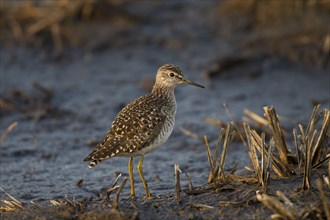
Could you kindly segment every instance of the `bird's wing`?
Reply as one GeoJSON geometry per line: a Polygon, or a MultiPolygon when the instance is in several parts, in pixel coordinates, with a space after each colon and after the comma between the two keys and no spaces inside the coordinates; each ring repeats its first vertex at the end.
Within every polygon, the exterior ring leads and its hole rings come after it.
{"type": "Polygon", "coordinates": [[[83,161],[89,161],[91,160],[100,162],[100,161],[122,154],[133,153],[148,145],[153,142],[160,132],[164,124],[166,115],[162,111],[162,103],[156,100],[149,100],[145,97],[141,97],[127,106],[117,115],[107,136],[103,140],[103,141],[96,146],[92,153],[87,156],[83,161]]]}

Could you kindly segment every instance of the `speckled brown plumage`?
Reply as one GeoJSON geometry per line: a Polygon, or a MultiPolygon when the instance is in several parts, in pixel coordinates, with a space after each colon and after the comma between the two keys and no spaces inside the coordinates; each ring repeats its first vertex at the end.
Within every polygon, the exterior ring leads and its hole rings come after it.
{"type": "MultiPolygon", "coordinates": [[[[184,78],[179,68],[171,64],[165,64],[158,69],[154,86],[150,94],[140,97],[129,104],[118,113],[107,135],[83,161],[90,161],[89,168],[93,167],[102,161],[112,157],[121,156],[131,157],[129,165],[131,182],[131,188],[134,183],[131,171],[132,167],[131,161],[133,156],[141,156],[140,162],[138,168],[142,180],[146,189],[147,197],[151,197],[142,173],[142,163],[144,154],[148,153],[154,150],[166,141],[170,135],[174,126],[176,109],[176,102],[174,94],[174,89],[177,84],[189,84],[200,87],[202,86],[184,78]]],[[[134,186],[131,190],[131,196],[134,196],[134,186]]]]}
{"type": "Polygon", "coordinates": [[[92,167],[104,160],[116,156],[136,156],[145,153],[142,150],[153,144],[157,143],[162,135],[162,130],[166,125],[171,132],[174,124],[174,116],[176,108],[175,100],[173,92],[163,92],[158,90],[147,95],[140,97],[121,110],[115,119],[108,134],[101,143],[99,143],[90,155],[83,160],[86,161],[93,160],[90,164],[92,167]]]}

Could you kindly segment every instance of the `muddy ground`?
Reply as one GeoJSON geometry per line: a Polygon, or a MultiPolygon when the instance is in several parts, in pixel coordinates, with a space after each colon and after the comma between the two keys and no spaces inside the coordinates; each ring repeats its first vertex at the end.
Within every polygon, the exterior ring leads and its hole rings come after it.
{"type": "MultiPolygon", "coordinates": [[[[225,102],[235,122],[242,122],[244,108],[263,116],[263,106],[272,105],[276,108],[282,125],[289,133],[287,139],[290,149],[295,152],[291,131],[300,123],[306,125],[314,105],[320,103],[322,109],[330,107],[330,89],[329,56],[330,40],[329,33],[323,32],[323,14],[306,11],[314,19],[306,19],[314,25],[298,19],[288,20],[284,29],[280,22],[266,22],[263,14],[251,18],[246,5],[234,6],[215,1],[184,3],[174,2],[108,4],[103,10],[115,8],[118,13],[99,18],[97,12],[102,15],[106,14],[96,4],[94,17],[88,21],[63,22],[77,43],[70,43],[70,36],[63,40],[64,50],[57,50],[52,38],[47,37],[47,30],[34,38],[38,43],[25,42],[23,46],[8,38],[10,30],[2,34],[1,59],[1,101],[1,133],[13,122],[19,123],[1,145],[1,187],[23,203],[29,209],[12,213],[2,212],[1,219],[13,218],[70,219],[136,218],[145,219],[264,219],[273,213],[256,200],[256,190],[261,189],[257,183],[229,185],[218,190],[208,190],[197,193],[187,193],[188,183],[186,176],[181,174],[181,202],[175,202],[174,164],[178,164],[183,172],[187,172],[195,188],[206,184],[210,169],[203,140],[185,135],[179,128],[184,128],[202,137],[207,134],[213,151],[220,128],[207,122],[206,117],[225,122],[231,121],[223,106],[225,102]],[[109,201],[104,201],[104,190],[110,188],[119,172],[127,177],[127,158],[113,158],[91,169],[81,160],[93,149],[90,143],[100,140],[106,133],[117,112],[130,101],[150,91],[157,67],[166,63],[179,65],[186,77],[206,86],[206,90],[188,86],[178,86],[176,93],[178,108],[175,128],[167,143],[154,152],[146,156],[144,162],[144,173],[155,200],[144,201],[144,190],[135,169],[137,199],[129,200],[129,182],[125,185],[120,196],[119,207],[120,213],[111,211],[112,194],[109,201]],[[242,15],[234,14],[233,6],[242,11],[242,15]],[[50,200],[58,201],[61,205],[50,204],[50,200]],[[314,36],[313,28],[320,30],[314,36]],[[222,201],[232,201],[224,206],[222,201]],[[305,37],[303,43],[298,40],[305,37]],[[269,28],[269,23],[275,28],[269,28]]],[[[273,195],[277,189],[283,192],[301,209],[310,207],[312,218],[325,217],[321,210],[312,210],[321,204],[315,180],[328,172],[326,166],[312,172],[312,188],[308,193],[299,189],[302,183],[301,173],[289,179],[271,179],[268,192],[273,195]]],[[[230,144],[225,166],[228,173],[235,167],[235,174],[253,176],[245,167],[252,167],[246,148],[239,140],[230,144]]],[[[270,9],[269,19],[275,19],[270,9]]],[[[2,193],[1,198],[9,199],[2,193]]]]}

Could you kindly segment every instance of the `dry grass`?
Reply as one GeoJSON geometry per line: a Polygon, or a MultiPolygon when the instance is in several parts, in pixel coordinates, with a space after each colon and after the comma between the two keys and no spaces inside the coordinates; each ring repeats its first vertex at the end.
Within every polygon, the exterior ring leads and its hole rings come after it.
{"type": "MultiPolygon", "coordinates": [[[[227,112],[229,119],[233,122],[234,122],[235,130],[240,132],[236,132],[234,138],[235,141],[242,141],[244,145],[246,145],[245,141],[246,137],[244,123],[247,123],[251,128],[259,133],[265,132],[265,135],[269,136],[273,133],[272,132],[271,128],[267,119],[255,113],[248,109],[244,109],[243,113],[244,113],[240,121],[234,121],[231,116],[229,111],[225,105],[224,106],[227,112]]],[[[211,124],[217,127],[223,128],[227,128],[227,123],[224,122],[213,118],[207,117],[206,116],[204,120],[205,122],[206,123],[211,124]]],[[[202,139],[199,134],[194,133],[186,129],[182,128],[182,132],[188,136],[192,137],[196,139],[202,139]]],[[[286,137],[290,134],[282,128],[281,127],[281,131],[284,137],[286,137]]]]}
{"type": "MultiPolygon", "coordinates": [[[[247,183],[252,184],[259,183],[261,189],[257,191],[256,198],[266,207],[270,209],[275,213],[271,218],[290,219],[295,219],[299,218],[304,219],[314,216],[328,216],[329,212],[327,199],[325,195],[329,192],[323,192],[323,184],[329,188],[329,177],[323,176],[324,182],[311,180],[312,173],[314,169],[323,169],[326,163],[330,159],[330,155],[328,147],[330,143],[329,132],[329,119],[330,109],[325,109],[320,112],[320,105],[316,105],[313,111],[305,130],[303,125],[299,124],[299,129],[293,129],[293,135],[291,138],[288,132],[284,131],[281,125],[274,107],[270,106],[264,106],[265,118],[247,110],[244,112],[250,117],[250,121],[254,121],[253,125],[257,129],[262,132],[260,136],[254,128],[245,122],[232,122],[226,124],[220,121],[213,119],[207,118],[206,122],[211,123],[217,126],[221,127],[217,145],[214,154],[211,153],[208,138],[204,135],[204,141],[210,167],[210,171],[208,182],[213,184],[195,188],[194,190],[183,190],[188,194],[197,195],[213,191],[220,192],[228,190],[236,190],[241,188],[243,184],[247,183]],[[274,179],[295,179],[301,177],[301,187],[295,191],[307,191],[307,192],[317,185],[320,195],[323,208],[310,207],[302,201],[303,205],[298,205],[287,197],[283,192],[278,191],[275,196],[267,194],[269,183],[274,179]],[[254,169],[255,177],[237,175],[224,173],[224,163],[228,147],[234,136],[238,139],[242,137],[246,138],[248,147],[248,153],[254,169]],[[285,139],[290,138],[294,141],[294,147],[290,146],[285,139]],[[241,131],[244,126],[245,135],[237,136],[241,131]],[[220,155],[220,146],[224,139],[221,156],[220,155]],[[266,139],[265,131],[267,131],[268,143],[266,139]],[[296,152],[291,152],[292,149],[296,149],[296,152]],[[315,186],[311,186],[313,181],[315,186]],[[276,178],[273,174],[277,174],[276,178]]],[[[252,197],[248,196],[240,201],[222,201],[220,206],[235,206],[249,203],[252,197]]],[[[291,196],[296,201],[298,197],[292,189],[291,196]]],[[[189,136],[200,139],[199,135],[189,133],[189,136]]],[[[329,176],[330,174],[330,162],[329,164],[329,176]]]]}
{"type": "Polygon", "coordinates": [[[120,194],[127,181],[127,177],[124,178],[118,187],[117,183],[121,176],[120,173],[110,188],[105,189],[105,195],[100,194],[99,201],[93,201],[92,199],[79,201],[74,199],[67,199],[49,200],[49,204],[35,203],[32,205],[25,205],[13,196],[0,187],[0,189],[4,194],[10,198],[10,200],[0,198],[0,204],[1,202],[0,211],[1,215],[7,212],[6,216],[14,218],[21,218],[24,216],[25,219],[35,219],[44,218],[46,215],[56,219],[58,218],[62,219],[71,218],[75,215],[79,215],[81,219],[88,219],[92,218],[103,219],[137,219],[137,213],[126,213],[121,211],[119,205],[119,200],[120,194]],[[116,192],[111,202],[110,198],[110,194],[115,191],[116,192]],[[97,209],[101,209],[106,211],[101,211],[97,209]]]}
{"type": "Polygon", "coordinates": [[[263,63],[275,58],[288,61],[303,66],[314,67],[321,69],[330,70],[330,37],[328,21],[330,20],[330,0],[300,0],[280,1],[258,0],[230,0],[228,1],[221,1],[218,8],[217,19],[222,27],[220,34],[225,38],[229,40],[236,49],[229,53],[223,53],[217,57],[212,65],[204,73],[205,78],[210,82],[212,77],[226,74],[229,76],[235,73],[253,78],[263,73],[263,63]]]}
{"type": "Polygon", "coordinates": [[[327,219],[330,219],[330,207],[328,203],[327,198],[323,189],[322,182],[319,178],[317,181],[317,186],[320,193],[320,195],[322,203],[325,213],[327,219]]]}
{"type": "MultiPolygon", "coordinates": [[[[272,218],[290,219],[305,218],[316,210],[303,209],[299,210],[282,192],[278,192],[276,197],[266,194],[268,184],[270,180],[270,163],[275,174],[280,178],[289,178],[303,173],[301,190],[311,190],[311,172],[324,166],[329,159],[330,154],[328,148],[329,144],[329,119],[330,109],[326,109],[319,111],[320,105],[316,105],[313,111],[305,130],[303,125],[299,124],[300,135],[295,128],[293,131],[293,137],[297,151],[294,155],[289,149],[275,109],[267,106],[264,109],[267,122],[262,117],[252,114],[252,116],[270,127],[271,135],[268,145],[265,139],[264,131],[261,136],[246,123],[243,124],[248,145],[248,151],[254,170],[256,178],[254,178],[262,187],[262,191],[257,191],[256,198],[268,208],[275,212],[272,218]],[[318,132],[317,125],[323,113],[323,120],[318,132]],[[273,152],[275,147],[278,153],[273,152]],[[301,166],[303,162],[304,166],[303,171],[301,166]]],[[[330,212],[329,211],[327,200],[320,180],[318,180],[317,185],[323,205],[323,211],[318,210],[319,213],[322,212],[328,217],[330,212]]],[[[211,175],[215,176],[215,162],[212,160],[213,156],[210,152],[207,139],[205,139],[205,144],[210,164],[211,175]]],[[[232,185],[230,176],[220,172],[219,179],[223,179],[224,175],[227,181],[220,185],[214,185],[214,189],[226,187],[224,185],[232,185]]],[[[324,184],[329,185],[328,177],[324,177],[324,184]]],[[[233,180],[237,182],[240,179],[246,179],[240,176],[233,180]]],[[[237,204],[234,201],[227,204],[237,204]]],[[[231,129],[228,124],[226,129],[231,129]]],[[[223,169],[223,165],[220,170],[223,169]]]]}
{"type": "Polygon", "coordinates": [[[266,193],[262,193],[258,191],[256,193],[257,200],[261,202],[268,208],[272,210],[277,214],[272,214],[272,218],[277,218],[281,219],[294,220],[299,218],[297,217],[301,215],[299,213],[298,215],[297,207],[294,206],[294,205],[282,192],[278,191],[277,193],[277,197],[267,195],[266,193]]]}
{"type": "MultiPolygon", "coordinates": [[[[13,196],[7,192],[1,187],[0,188],[0,189],[5,195],[11,199],[12,200],[5,200],[7,199],[0,198],[0,212],[11,212],[24,209],[24,207],[22,203],[17,199],[13,196]]],[[[0,138],[0,145],[2,144],[7,137],[10,132],[17,126],[17,122],[13,122],[15,123],[10,124],[7,128],[3,133],[0,138]]]]}
{"type": "Polygon", "coordinates": [[[3,212],[12,212],[21,210],[25,209],[25,208],[21,202],[13,196],[7,192],[2,188],[0,186],[0,190],[12,200],[8,200],[1,198],[0,199],[0,213],[3,212]]]}
{"type": "MultiPolygon", "coordinates": [[[[34,0],[18,1],[14,2],[1,0],[0,19],[1,17],[0,30],[2,34],[2,39],[6,41],[6,47],[14,46],[18,44],[27,45],[31,45],[40,49],[56,58],[62,58],[65,52],[69,48],[82,48],[90,50],[99,50],[111,45],[110,38],[116,36],[116,30],[120,32],[124,29],[130,27],[140,19],[131,15],[122,7],[123,2],[114,0],[103,1],[91,0],[79,0],[71,1],[67,0],[47,1],[38,1],[34,0]],[[115,32],[111,32],[109,25],[115,32]]],[[[121,44],[122,40],[119,39],[116,43],[121,44]]]]}
{"type": "Polygon", "coordinates": [[[289,151],[286,144],[282,130],[282,129],[280,126],[279,120],[276,113],[275,109],[272,107],[266,106],[265,108],[264,106],[264,111],[270,126],[272,130],[273,137],[275,142],[275,146],[276,146],[280,155],[280,157],[282,160],[286,165],[289,164],[288,155],[289,155],[289,151]]]}
{"type": "MultiPolygon", "coordinates": [[[[306,166],[310,171],[309,164],[311,164],[315,168],[329,160],[329,155],[327,155],[327,147],[329,126],[330,122],[329,117],[329,109],[325,109],[321,112],[319,111],[320,105],[317,105],[314,109],[306,129],[305,131],[301,123],[299,126],[300,134],[297,133],[297,129],[293,129],[293,137],[297,153],[295,155],[288,149],[286,141],[286,133],[280,125],[276,111],[273,107],[266,107],[264,108],[266,119],[247,110],[244,111],[257,120],[262,122],[263,126],[268,124],[271,136],[269,144],[265,144],[265,132],[260,136],[256,130],[251,128],[246,122],[242,124],[244,128],[249,148],[249,154],[257,176],[259,180],[266,174],[262,172],[262,170],[267,171],[267,163],[271,162],[273,169],[278,176],[283,177],[291,176],[300,171],[302,161],[304,161],[306,166]],[[316,129],[316,125],[323,113],[323,119],[319,133],[316,129]],[[275,146],[277,149],[278,155],[273,153],[270,146],[275,146]],[[259,163],[257,152],[261,155],[262,161],[259,163]],[[266,170],[262,168],[266,166],[266,170]],[[298,167],[291,167],[298,165],[298,167]]],[[[238,132],[241,132],[240,126],[237,127],[238,132]]],[[[221,121],[216,124],[223,124],[221,121]]],[[[239,124],[241,122],[235,122],[235,124],[239,124]]],[[[255,128],[260,130],[260,127],[255,128]]]]}
{"type": "Polygon", "coordinates": [[[180,201],[180,194],[181,190],[180,179],[180,174],[182,173],[179,167],[179,165],[175,164],[174,166],[175,176],[175,180],[176,196],[176,202],[179,203],[180,201]]]}
{"type": "Polygon", "coordinates": [[[17,126],[17,122],[12,122],[14,123],[10,124],[1,136],[0,139],[0,144],[2,144],[7,137],[10,132],[17,126]]]}
{"type": "Polygon", "coordinates": [[[0,94],[0,117],[15,112],[23,113],[26,118],[36,120],[42,120],[48,118],[62,118],[73,114],[68,110],[60,108],[54,105],[53,98],[54,100],[53,92],[51,89],[47,88],[40,84],[36,82],[32,84],[33,88],[32,91],[26,92],[28,91],[17,89],[12,89],[11,91],[4,94],[0,94]]]}
{"type": "Polygon", "coordinates": [[[208,143],[208,140],[206,136],[204,136],[204,140],[210,166],[210,172],[208,180],[208,184],[209,183],[213,182],[215,184],[215,188],[221,181],[223,181],[225,177],[224,170],[225,160],[229,144],[231,143],[235,135],[234,127],[233,123],[228,123],[226,127],[226,129],[221,129],[218,137],[217,146],[216,146],[214,154],[211,153],[210,147],[208,143]],[[222,144],[222,150],[220,155],[220,150],[222,144]]]}

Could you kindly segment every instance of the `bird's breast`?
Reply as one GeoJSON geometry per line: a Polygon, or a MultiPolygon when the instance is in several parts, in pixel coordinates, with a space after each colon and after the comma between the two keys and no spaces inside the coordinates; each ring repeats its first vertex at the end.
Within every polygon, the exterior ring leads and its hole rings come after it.
{"type": "Polygon", "coordinates": [[[142,149],[138,154],[145,154],[149,153],[153,151],[165,143],[171,134],[174,126],[175,119],[174,117],[172,118],[166,119],[164,125],[160,131],[158,135],[152,143],[148,146],[142,149]]]}

